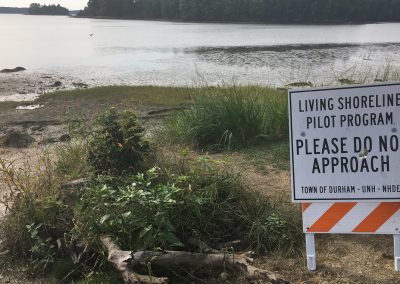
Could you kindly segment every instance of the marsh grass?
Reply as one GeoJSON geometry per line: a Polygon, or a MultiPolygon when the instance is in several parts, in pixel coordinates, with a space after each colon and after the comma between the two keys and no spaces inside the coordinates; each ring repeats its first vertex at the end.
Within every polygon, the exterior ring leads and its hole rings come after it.
{"type": "Polygon", "coordinates": [[[6,111],[14,109],[19,105],[17,102],[0,102],[0,112],[2,111],[6,111]]]}
{"type": "Polygon", "coordinates": [[[112,107],[114,107],[119,110],[131,109],[137,112],[140,117],[150,110],[158,110],[186,106],[191,103],[190,93],[193,88],[185,87],[136,86],[105,86],[86,89],[66,90],[46,93],[42,95],[34,101],[21,103],[13,102],[0,102],[0,125],[4,122],[15,123],[15,121],[22,120],[40,121],[44,120],[64,122],[70,121],[74,121],[82,119],[90,120],[99,113],[112,107]],[[33,104],[40,104],[44,107],[27,112],[16,112],[15,108],[20,105],[30,105],[33,104]]]}
{"type": "Polygon", "coordinates": [[[56,161],[54,170],[57,176],[63,180],[68,181],[75,180],[84,177],[90,176],[92,173],[92,169],[87,159],[87,154],[88,148],[87,142],[83,139],[75,139],[68,143],[64,144],[57,145],[56,149],[54,153],[54,158],[56,161]]]}
{"type": "Polygon", "coordinates": [[[70,119],[77,117],[79,118],[83,116],[90,118],[107,109],[114,107],[119,110],[128,109],[132,109],[139,112],[153,108],[167,108],[185,105],[189,104],[191,99],[188,95],[190,88],[180,87],[135,86],[106,86],[104,87],[96,87],[88,89],[82,89],[63,91],[59,91],[52,93],[47,93],[39,97],[34,103],[45,105],[38,112],[49,112],[59,111],[62,107],[62,113],[66,115],[70,119]]]}
{"type": "Polygon", "coordinates": [[[400,81],[400,71],[399,67],[395,66],[388,60],[381,66],[377,68],[373,68],[372,66],[368,65],[368,61],[362,61],[351,66],[347,69],[334,75],[336,82],[330,82],[327,86],[335,85],[338,83],[342,85],[364,84],[384,82],[389,82],[400,81]]]}
{"type": "Polygon", "coordinates": [[[287,136],[288,130],[288,124],[287,113],[288,109],[287,100],[287,94],[284,90],[280,90],[256,86],[231,86],[229,87],[220,87],[216,88],[212,87],[199,89],[192,95],[194,102],[191,108],[181,112],[167,121],[165,130],[168,137],[171,137],[174,142],[192,144],[204,149],[216,150],[237,148],[254,144],[263,141],[281,139],[287,136]]]}

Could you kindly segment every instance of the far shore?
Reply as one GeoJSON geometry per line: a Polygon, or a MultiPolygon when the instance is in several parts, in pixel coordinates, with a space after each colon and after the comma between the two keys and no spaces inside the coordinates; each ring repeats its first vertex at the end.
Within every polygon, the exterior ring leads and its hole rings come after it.
{"type": "Polygon", "coordinates": [[[329,26],[336,25],[358,25],[369,24],[392,23],[398,23],[396,22],[377,22],[373,21],[357,22],[342,22],[338,21],[320,22],[299,22],[277,21],[266,22],[254,21],[227,21],[223,20],[209,21],[188,21],[176,19],[160,18],[135,18],[123,17],[101,16],[85,16],[71,15],[68,17],[75,18],[102,19],[109,20],[121,20],[144,21],[152,21],[163,22],[195,24],[235,24],[267,25],[286,25],[290,26],[297,25],[302,25],[306,26],[317,25],[329,26]]]}

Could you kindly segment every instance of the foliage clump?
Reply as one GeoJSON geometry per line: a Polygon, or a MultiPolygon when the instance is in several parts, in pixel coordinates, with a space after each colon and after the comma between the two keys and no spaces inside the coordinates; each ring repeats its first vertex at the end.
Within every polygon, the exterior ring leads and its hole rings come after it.
{"type": "Polygon", "coordinates": [[[109,177],[101,177],[95,185],[82,196],[78,223],[83,224],[79,231],[86,233],[89,238],[94,238],[100,234],[110,234],[126,249],[134,250],[143,249],[189,249],[188,244],[190,239],[199,239],[216,248],[219,243],[241,239],[243,249],[252,249],[260,253],[276,249],[291,250],[300,239],[301,233],[297,228],[298,216],[290,213],[290,209],[272,202],[259,194],[246,190],[240,176],[218,166],[218,161],[209,160],[206,156],[191,160],[183,158],[170,164],[167,168],[152,168],[145,173],[125,178],[122,182],[109,177]]]}
{"type": "Polygon", "coordinates": [[[138,170],[145,157],[150,151],[149,143],[144,138],[144,133],[145,129],[139,123],[136,115],[131,111],[127,111],[119,112],[114,109],[111,109],[100,114],[97,118],[93,126],[93,130],[91,134],[91,139],[88,146],[88,159],[95,171],[99,173],[116,174],[121,174],[138,170]]]}

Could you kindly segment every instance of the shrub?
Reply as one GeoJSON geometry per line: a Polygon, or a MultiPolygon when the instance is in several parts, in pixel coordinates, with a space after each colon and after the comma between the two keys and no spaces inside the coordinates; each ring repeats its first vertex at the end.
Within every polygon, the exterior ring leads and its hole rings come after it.
{"type": "Polygon", "coordinates": [[[274,203],[259,194],[246,190],[239,176],[220,168],[207,158],[201,157],[191,162],[185,157],[185,163],[179,163],[179,167],[186,163],[184,172],[174,173],[173,166],[162,169],[153,168],[146,173],[116,181],[112,178],[101,178],[97,184],[83,194],[77,219],[80,226],[76,229],[94,239],[100,234],[111,234],[124,249],[166,249],[186,247],[190,238],[198,238],[213,246],[223,242],[241,239],[245,248],[251,248],[259,252],[277,249],[293,249],[302,238],[299,222],[300,218],[292,209],[286,208],[279,203],[274,203]]]}
{"type": "Polygon", "coordinates": [[[287,137],[288,133],[287,104],[287,99],[286,92],[280,91],[273,89],[252,86],[246,87],[239,87],[238,86],[223,88],[211,88],[199,89],[198,93],[194,94],[194,105],[188,110],[182,112],[171,119],[167,122],[166,133],[179,143],[188,143],[197,145],[202,148],[213,149],[227,149],[240,147],[255,143],[261,140],[272,140],[287,137]]]}
{"type": "Polygon", "coordinates": [[[130,172],[139,169],[140,165],[144,158],[149,152],[149,143],[143,139],[144,129],[140,125],[136,116],[133,112],[129,111],[118,112],[114,109],[111,109],[98,116],[96,121],[93,126],[92,136],[89,143],[88,152],[89,161],[95,170],[99,173],[118,174],[130,172]]]}

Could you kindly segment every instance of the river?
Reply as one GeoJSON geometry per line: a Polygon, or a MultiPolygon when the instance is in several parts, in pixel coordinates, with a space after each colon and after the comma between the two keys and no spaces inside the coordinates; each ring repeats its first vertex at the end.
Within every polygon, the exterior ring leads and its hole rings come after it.
{"type": "Polygon", "coordinates": [[[91,86],[116,84],[133,85],[183,85],[235,83],[281,86],[296,82],[311,82],[317,85],[329,85],[337,83],[339,79],[346,78],[370,81],[382,77],[384,69],[388,66],[395,70],[400,70],[400,23],[385,23],[354,25],[275,25],[253,24],[189,23],[155,21],[89,19],[54,16],[0,15],[0,69],[22,66],[27,69],[26,74],[54,74],[87,83],[91,86]]]}

